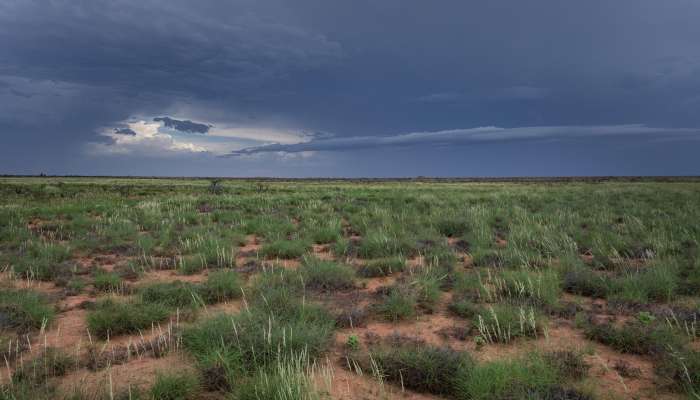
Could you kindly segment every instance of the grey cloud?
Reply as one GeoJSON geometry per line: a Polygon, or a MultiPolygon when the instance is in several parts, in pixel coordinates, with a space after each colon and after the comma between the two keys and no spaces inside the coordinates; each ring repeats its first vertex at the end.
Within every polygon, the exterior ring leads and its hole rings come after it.
{"type": "Polygon", "coordinates": [[[532,100],[545,98],[550,94],[550,90],[544,88],[528,86],[513,86],[494,91],[489,98],[496,100],[532,100]]]}
{"type": "Polygon", "coordinates": [[[204,0],[195,7],[188,1],[76,1],[58,0],[50,2],[9,0],[0,11],[0,30],[2,62],[0,72],[39,79],[52,79],[96,85],[117,86],[122,90],[181,93],[198,95],[242,91],[297,70],[306,70],[337,59],[342,53],[340,45],[320,34],[295,25],[289,18],[245,0],[234,0],[224,4],[204,0]]]}
{"type": "Polygon", "coordinates": [[[114,130],[113,130],[115,134],[131,136],[136,136],[136,132],[129,128],[114,128],[114,130]]]}
{"type": "Polygon", "coordinates": [[[183,132],[193,133],[200,134],[205,134],[209,132],[211,125],[202,124],[193,122],[189,120],[180,120],[174,119],[167,117],[159,117],[152,119],[157,122],[162,122],[164,126],[170,128],[183,132]]]}
{"type": "Polygon", "coordinates": [[[464,94],[456,93],[446,92],[444,93],[435,93],[417,97],[415,100],[418,102],[427,103],[437,103],[452,102],[464,97],[464,94]]]}
{"type": "Polygon", "coordinates": [[[292,153],[314,151],[348,151],[361,149],[435,145],[446,144],[464,144],[518,140],[561,139],[580,137],[635,135],[693,136],[700,134],[700,129],[680,128],[662,128],[650,127],[640,124],[630,124],[626,125],[592,126],[542,126],[509,128],[489,127],[484,127],[426,132],[416,132],[387,136],[360,136],[312,140],[308,142],[293,144],[274,144],[243,149],[232,153],[228,156],[236,156],[275,152],[292,153]]]}
{"type": "Polygon", "coordinates": [[[460,92],[440,92],[416,97],[414,101],[420,103],[433,104],[450,103],[466,103],[508,101],[536,100],[545,98],[551,94],[550,90],[545,88],[529,86],[512,86],[508,87],[496,88],[490,89],[486,88],[478,91],[460,92]]]}

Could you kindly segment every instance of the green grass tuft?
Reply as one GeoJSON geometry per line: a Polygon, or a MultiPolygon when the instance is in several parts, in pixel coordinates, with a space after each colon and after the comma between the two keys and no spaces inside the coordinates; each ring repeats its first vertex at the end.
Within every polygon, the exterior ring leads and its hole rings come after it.
{"type": "Polygon", "coordinates": [[[403,271],[405,267],[405,260],[400,257],[389,257],[373,260],[369,260],[359,268],[358,273],[361,277],[370,278],[388,276],[403,271]]]}
{"type": "Polygon", "coordinates": [[[268,258],[272,258],[291,259],[298,258],[305,254],[311,247],[307,241],[296,239],[298,240],[279,240],[263,245],[261,252],[262,255],[268,258]]]}
{"type": "Polygon", "coordinates": [[[184,373],[158,373],[153,385],[150,390],[150,396],[152,400],[182,400],[195,399],[199,390],[199,381],[195,375],[184,373]]]}
{"type": "Polygon", "coordinates": [[[55,315],[53,307],[49,305],[48,299],[42,294],[29,290],[3,289],[0,290],[0,327],[16,329],[21,332],[26,332],[33,329],[39,329],[44,325],[48,325],[53,319],[55,315]]]}
{"type": "Polygon", "coordinates": [[[159,303],[125,302],[119,302],[109,299],[97,303],[94,308],[87,316],[87,324],[91,333],[102,339],[123,334],[135,333],[149,328],[154,324],[164,321],[168,318],[170,311],[168,307],[159,303]]]}
{"type": "Polygon", "coordinates": [[[351,267],[331,261],[325,261],[314,258],[306,257],[303,262],[301,273],[307,286],[312,289],[329,292],[329,291],[344,290],[354,288],[354,282],[355,272],[351,267]]]}

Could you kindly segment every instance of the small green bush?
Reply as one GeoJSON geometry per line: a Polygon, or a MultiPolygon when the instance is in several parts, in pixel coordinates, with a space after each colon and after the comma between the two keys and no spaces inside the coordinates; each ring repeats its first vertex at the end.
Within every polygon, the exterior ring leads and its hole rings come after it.
{"type": "Polygon", "coordinates": [[[354,287],[354,280],[355,272],[351,267],[331,261],[326,261],[313,258],[305,258],[301,271],[303,277],[307,287],[317,290],[326,291],[344,290],[354,287]]]}
{"type": "Polygon", "coordinates": [[[664,323],[653,323],[647,324],[634,320],[618,327],[610,323],[594,323],[590,321],[584,322],[584,332],[587,338],[591,339],[610,346],[615,349],[623,353],[628,353],[645,355],[660,356],[664,354],[670,349],[678,349],[683,347],[683,340],[671,327],[664,323]]]}
{"type": "Polygon", "coordinates": [[[173,282],[152,284],[142,289],[141,293],[141,297],[144,303],[158,304],[169,307],[177,308],[192,307],[200,305],[198,290],[197,286],[190,283],[177,281],[173,282]]]}
{"type": "Polygon", "coordinates": [[[558,350],[543,354],[544,360],[561,376],[565,378],[578,380],[586,377],[590,368],[590,365],[586,363],[581,353],[575,352],[568,350],[558,350]]]}
{"type": "Polygon", "coordinates": [[[689,398],[697,398],[700,394],[700,351],[670,351],[663,359],[655,364],[655,369],[656,375],[663,379],[668,383],[670,387],[678,391],[685,391],[689,396],[689,398]]]}
{"type": "Polygon", "coordinates": [[[372,369],[371,361],[375,362],[380,374],[389,381],[399,384],[409,389],[439,395],[452,395],[455,391],[456,378],[461,375],[468,374],[474,363],[467,353],[457,352],[448,348],[441,348],[423,344],[406,344],[396,343],[376,346],[369,351],[370,358],[360,358],[360,364],[363,369],[368,371],[372,369]]]}
{"type": "Polygon", "coordinates": [[[563,288],[566,292],[586,296],[604,298],[610,291],[610,283],[607,277],[602,275],[597,274],[589,268],[583,265],[573,267],[564,273],[563,284],[563,288]]]}
{"type": "Polygon", "coordinates": [[[419,306],[431,313],[435,311],[442,294],[441,289],[441,284],[447,277],[447,275],[442,275],[440,270],[432,267],[428,267],[415,276],[411,284],[416,295],[416,299],[419,306]]]}
{"type": "Polygon", "coordinates": [[[416,248],[415,238],[403,235],[394,235],[387,232],[373,231],[364,236],[360,242],[357,252],[360,257],[367,259],[387,257],[398,256],[404,256],[415,253],[416,248]]]}
{"type": "Polygon", "coordinates": [[[16,329],[22,332],[28,331],[32,329],[38,329],[44,324],[48,324],[53,320],[55,313],[48,301],[42,294],[29,290],[2,289],[0,292],[0,315],[2,318],[2,327],[7,327],[16,329]]]}
{"type": "Polygon", "coordinates": [[[543,306],[550,307],[554,306],[558,303],[561,292],[561,283],[558,273],[553,270],[537,271],[526,269],[504,271],[501,276],[502,283],[499,287],[500,296],[516,300],[523,301],[536,306],[543,306]]]}
{"type": "Polygon", "coordinates": [[[22,363],[14,372],[12,376],[13,383],[22,383],[45,384],[49,378],[59,377],[64,375],[76,366],[75,360],[56,348],[48,347],[39,355],[27,363],[22,363]]]}
{"type": "Polygon", "coordinates": [[[117,292],[121,291],[123,287],[123,283],[121,277],[117,274],[112,272],[108,272],[103,270],[97,270],[93,276],[93,285],[96,290],[103,292],[117,292]]]}
{"type": "Polygon", "coordinates": [[[448,308],[451,313],[462,318],[473,318],[481,312],[482,308],[477,304],[466,298],[454,298],[449,305],[448,308]]]}
{"type": "Polygon", "coordinates": [[[415,293],[408,288],[395,286],[389,289],[388,294],[384,297],[380,303],[374,306],[377,313],[386,319],[392,321],[406,320],[415,317],[416,313],[416,308],[418,304],[415,293]]]}
{"type": "Polygon", "coordinates": [[[205,283],[199,287],[199,294],[205,303],[210,304],[240,297],[242,293],[240,280],[236,272],[229,270],[222,270],[210,272],[205,283]]]}
{"type": "Polygon", "coordinates": [[[186,275],[191,275],[196,274],[202,271],[207,268],[206,261],[204,257],[198,254],[193,255],[189,255],[178,257],[176,264],[177,269],[181,274],[186,275]]]}
{"type": "Polygon", "coordinates": [[[530,308],[509,304],[495,304],[479,311],[473,319],[473,324],[478,330],[480,335],[489,343],[508,343],[513,340],[520,337],[537,337],[542,331],[544,322],[541,316],[534,308],[530,308]]]}
{"type": "Polygon", "coordinates": [[[478,365],[472,368],[468,373],[457,375],[455,385],[456,398],[462,399],[479,400],[541,399],[549,399],[548,393],[561,382],[557,370],[538,354],[532,354],[524,358],[512,360],[494,361],[478,365]]]}
{"type": "Polygon", "coordinates": [[[183,334],[183,345],[197,360],[202,370],[209,371],[209,376],[216,375],[215,381],[220,387],[224,381],[226,386],[236,387],[236,382],[241,376],[254,374],[259,371],[266,371],[280,362],[285,363],[304,353],[311,359],[315,359],[329,347],[334,325],[332,317],[321,309],[316,307],[297,303],[294,310],[281,317],[268,314],[254,306],[251,313],[243,313],[234,317],[220,315],[186,330],[183,334]]]}
{"type": "Polygon", "coordinates": [[[195,399],[199,388],[199,382],[196,376],[184,373],[171,373],[165,374],[161,373],[156,376],[155,382],[151,388],[150,393],[151,400],[182,400],[195,399]]]}
{"type": "Polygon", "coordinates": [[[327,227],[321,227],[313,230],[310,234],[312,241],[317,244],[333,243],[337,241],[341,236],[340,226],[329,226],[327,227]]]}
{"type": "Polygon", "coordinates": [[[405,259],[398,257],[388,257],[390,258],[385,258],[367,261],[366,263],[359,268],[358,273],[361,277],[370,278],[388,276],[394,273],[403,271],[405,267],[405,259]]]}
{"type": "Polygon", "coordinates": [[[310,246],[306,241],[300,240],[278,240],[262,246],[261,253],[262,255],[268,258],[272,258],[291,259],[298,258],[305,254],[309,250],[310,246]]]}
{"type": "Polygon", "coordinates": [[[633,271],[613,281],[613,289],[609,298],[614,301],[636,304],[645,304],[653,301],[658,302],[668,302],[673,299],[679,286],[679,281],[678,276],[674,267],[663,264],[658,264],[649,266],[641,272],[633,271]]]}
{"type": "Polygon", "coordinates": [[[119,302],[109,299],[98,302],[87,316],[87,324],[90,331],[98,337],[104,339],[113,336],[138,332],[144,329],[150,328],[153,324],[167,319],[170,313],[169,308],[163,304],[157,303],[127,302],[119,302]]]}
{"type": "Polygon", "coordinates": [[[468,222],[457,218],[451,218],[449,219],[443,219],[436,222],[436,227],[439,232],[443,235],[449,237],[455,237],[463,235],[469,231],[470,227],[468,222]]]}
{"type": "Polygon", "coordinates": [[[276,365],[263,369],[254,374],[252,378],[244,379],[235,389],[237,400],[257,400],[266,399],[283,400],[287,399],[302,400],[320,400],[324,398],[316,390],[308,357],[303,353],[278,360],[276,365]]]}

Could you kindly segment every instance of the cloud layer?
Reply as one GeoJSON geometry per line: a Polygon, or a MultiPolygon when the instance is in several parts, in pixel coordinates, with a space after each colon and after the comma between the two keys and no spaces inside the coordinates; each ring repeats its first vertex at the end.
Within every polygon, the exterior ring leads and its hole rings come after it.
{"type": "Polygon", "coordinates": [[[629,124],[627,125],[592,126],[543,126],[510,128],[484,127],[426,132],[415,132],[390,136],[357,136],[312,140],[304,143],[290,144],[275,144],[246,148],[232,152],[227,156],[236,156],[276,152],[291,153],[317,151],[347,151],[374,148],[392,148],[412,146],[459,145],[489,142],[522,140],[565,139],[580,137],[585,138],[592,138],[604,136],[651,135],[668,139],[682,137],[700,138],[700,129],[676,128],[661,128],[649,127],[639,124],[629,124]]]}

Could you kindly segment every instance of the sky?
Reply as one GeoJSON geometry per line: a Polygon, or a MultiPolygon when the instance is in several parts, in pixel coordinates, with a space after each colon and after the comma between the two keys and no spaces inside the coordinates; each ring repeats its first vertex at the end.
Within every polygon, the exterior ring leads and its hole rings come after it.
{"type": "Polygon", "coordinates": [[[0,0],[0,174],[279,177],[468,177],[618,175],[700,175],[700,0],[473,1],[365,0],[197,0],[0,0]]]}

